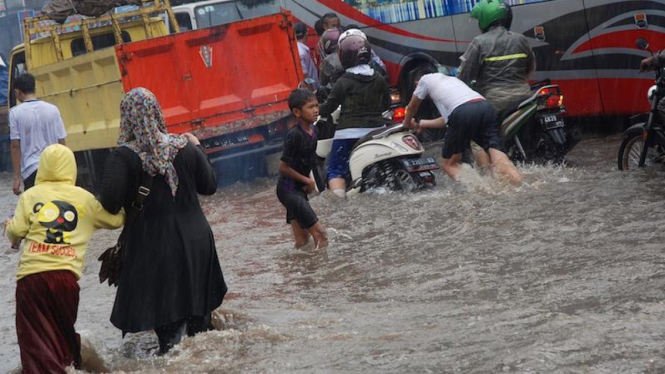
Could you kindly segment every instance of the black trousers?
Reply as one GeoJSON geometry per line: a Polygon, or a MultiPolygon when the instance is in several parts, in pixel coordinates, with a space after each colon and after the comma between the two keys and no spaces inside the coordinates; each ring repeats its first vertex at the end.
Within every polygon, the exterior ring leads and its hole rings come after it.
{"type": "Polygon", "coordinates": [[[24,180],[24,190],[27,190],[35,185],[37,171],[36,169],[33,173],[24,180]]]}
{"type": "Polygon", "coordinates": [[[169,324],[156,328],[155,331],[158,337],[159,343],[159,354],[162,355],[166,353],[174,346],[180,342],[185,332],[190,337],[201,332],[209,331],[213,329],[211,321],[211,314],[207,314],[206,316],[191,316],[169,324]]]}

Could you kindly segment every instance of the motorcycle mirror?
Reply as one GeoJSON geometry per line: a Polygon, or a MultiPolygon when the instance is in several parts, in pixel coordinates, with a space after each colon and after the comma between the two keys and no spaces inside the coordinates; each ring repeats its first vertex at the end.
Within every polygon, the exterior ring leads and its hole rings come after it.
{"type": "Polygon", "coordinates": [[[649,50],[649,45],[648,41],[642,38],[640,38],[636,40],[636,45],[639,49],[644,50],[649,50]]]}

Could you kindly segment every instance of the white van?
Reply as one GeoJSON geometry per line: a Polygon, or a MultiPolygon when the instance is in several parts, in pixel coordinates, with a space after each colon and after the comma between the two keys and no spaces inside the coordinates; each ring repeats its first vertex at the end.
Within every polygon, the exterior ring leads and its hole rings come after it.
{"type": "Polygon", "coordinates": [[[263,16],[280,12],[280,0],[266,0],[258,2],[250,6],[246,5],[247,1],[237,0],[208,0],[175,6],[172,8],[181,31],[205,28],[231,22],[263,16]]]}

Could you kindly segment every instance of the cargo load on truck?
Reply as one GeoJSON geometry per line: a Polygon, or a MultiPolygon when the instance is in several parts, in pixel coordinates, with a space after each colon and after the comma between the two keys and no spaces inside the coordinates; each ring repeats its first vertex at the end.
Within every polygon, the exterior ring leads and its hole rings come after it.
{"type": "Polygon", "coordinates": [[[90,17],[99,17],[119,6],[133,5],[138,6],[142,5],[141,0],[53,0],[42,8],[42,12],[51,19],[59,23],[64,23],[70,15],[78,14],[90,17]]]}

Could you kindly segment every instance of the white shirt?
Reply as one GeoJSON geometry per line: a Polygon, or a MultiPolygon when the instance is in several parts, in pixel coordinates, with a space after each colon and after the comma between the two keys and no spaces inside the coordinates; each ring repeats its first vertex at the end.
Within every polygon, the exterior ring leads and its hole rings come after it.
{"type": "Polygon", "coordinates": [[[312,78],[315,82],[314,86],[317,88],[319,84],[319,72],[311,57],[310,52],[310,48],[302,42],[298,41],[297,43],[298,47],[299,55],[303,72],[307,77],[312,78]]]}
{"type": "Polygon", "coordinates": [[[61,116],[57,107],[49,103],[38,100],[27,101],[11,109],[9,115],[10,135],[10,139],[15,140],[20,140],[21,158],[21,175],[24,180],[28,178],[38,167],[39,159],[44,148],[48,146],[56,143],[67,136],[61,116]]]}
{"type": "Polygon", "coordinates": [[[425,74],[420,80],[414,94],[419,99],[423,100],[429,96],[433,101],[443,118],[447,122],[450,115],[457,107],[472,100],[485,99],[480,94],[474,91],[459,79],[439,73],[425,74]]]}

